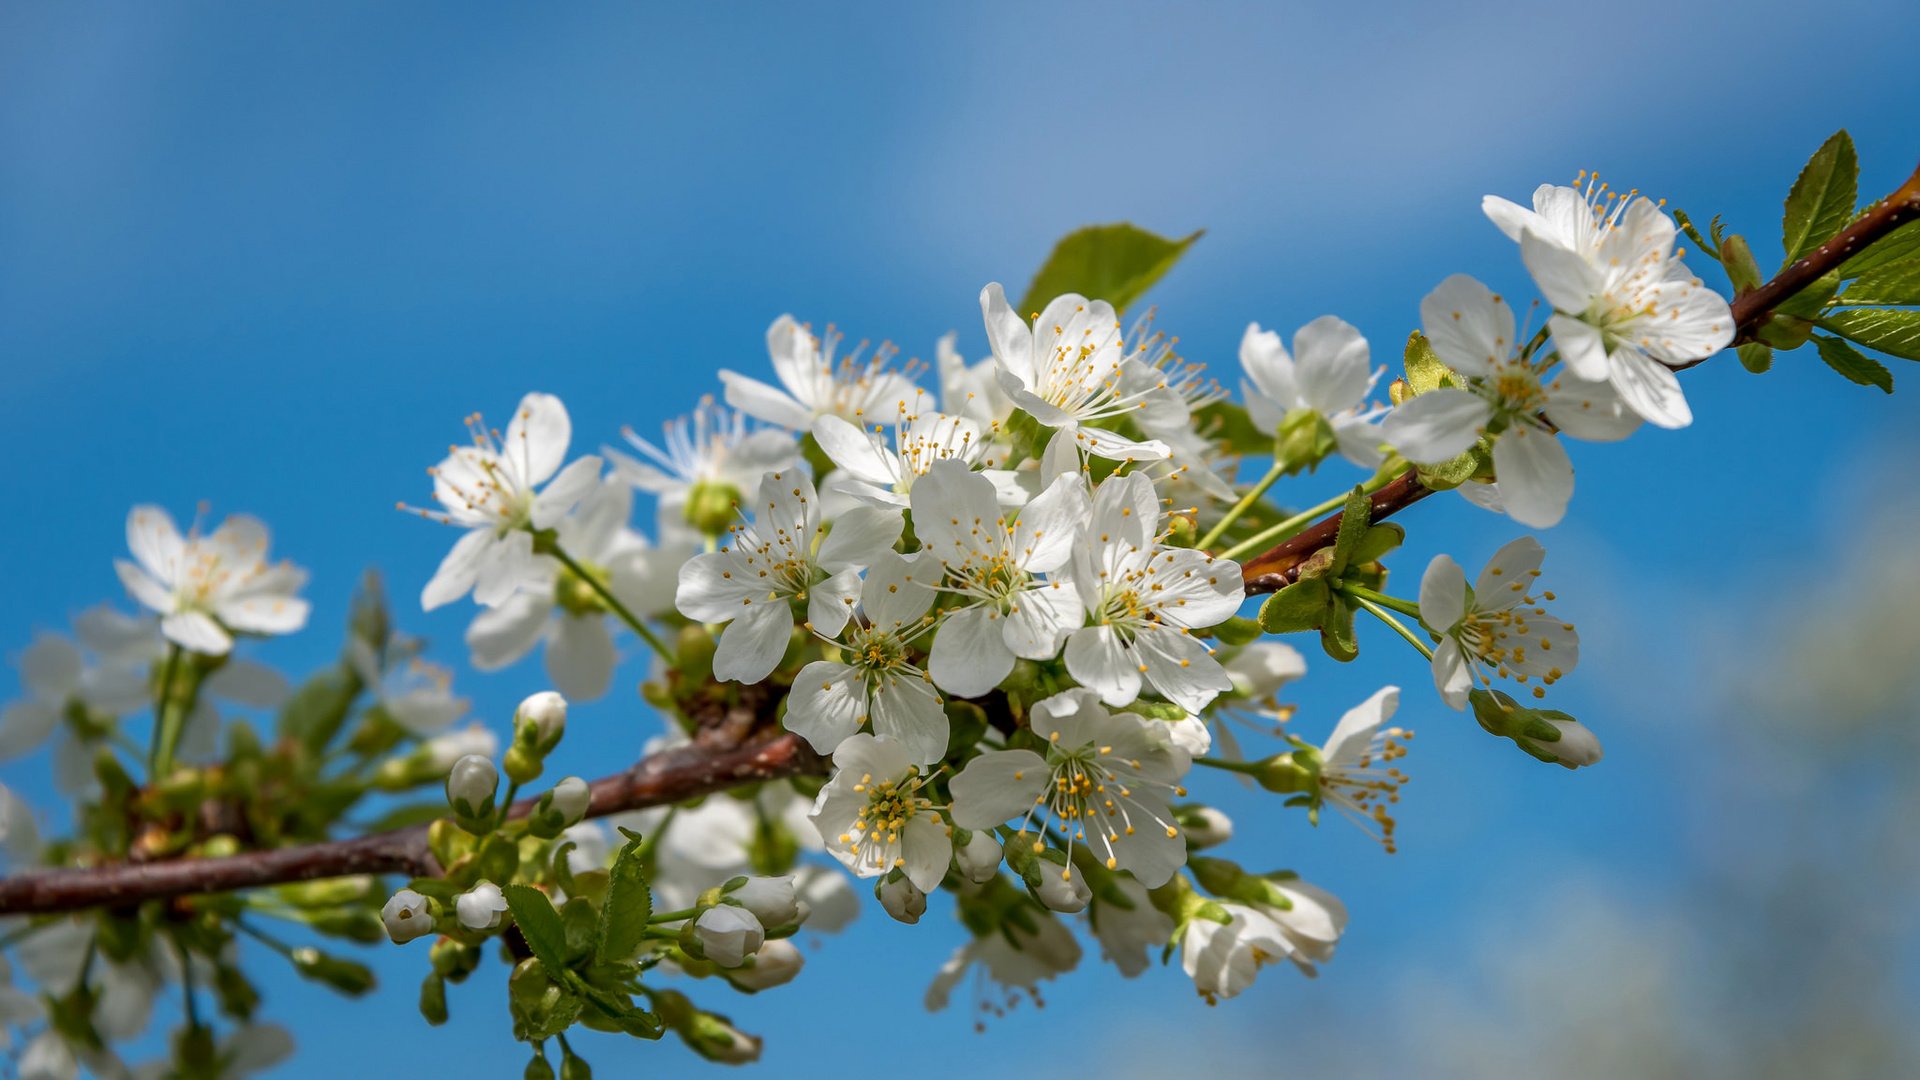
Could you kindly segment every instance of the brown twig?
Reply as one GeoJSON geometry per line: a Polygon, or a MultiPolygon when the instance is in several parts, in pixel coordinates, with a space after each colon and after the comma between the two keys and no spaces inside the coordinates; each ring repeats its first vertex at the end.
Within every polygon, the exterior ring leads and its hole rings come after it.
{"type": "MultiPolygon", "coordinates": [[[[353,838],[212,858],[55,869],[0,879],[0,915],[42,914],[357,874],[429,874],[438,870],[428,849],[425,826],[353,838]]],[[[594,817],[685,800],[739,784],[785,777],[822,769],[823,762],[796,735],[766,732],[765,717],[737,715],[734,709],[703,730],[692,745],[646,757],[624,771],[592,782],[589,815],[594,817]]],[[[1920,169],[1907,182],[1834,237],[1766,283],[1732,301],[1737,340],[1746,340],[1773,309],[1900,225],[1920,218],[1920,169]]],[[[1271,593],[1294,582],[1300,563],[1335,539],[1343,516],[1337,512],[1242,564],[1247,594],[1271,593]]],[[[1371,496],[1372,520],[1384,519],[1433,493],[1409,470],[1371,496]]],[[[517,802],[511,815],[525,816],[534,800],[517,802]]]]}
{"type": "MultiPolygon", "coordinates": [[[[42,871],[0,879],[0,915],[42,914],[358,874],[428,875],[439,870],[428,850],[426,825],[346,839],[244,853],[228,857],[113,864],[42,871]]],[[[819,767],[819,760],[803,742],[789,733],[724,746],[700,742],[644,758],[625,771],[592,782],[589,815],[600,816],[679,801],[742,783],[785,777],[819,767]]],[[[531,811],[534,799],[516,802],[510,816],[521,817],[531,811]]]]}

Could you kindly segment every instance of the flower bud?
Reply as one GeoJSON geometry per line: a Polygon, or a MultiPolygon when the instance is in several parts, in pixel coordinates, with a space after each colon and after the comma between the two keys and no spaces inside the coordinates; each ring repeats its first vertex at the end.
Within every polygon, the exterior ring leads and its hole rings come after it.
{"type": "Polygon", "coordinates": [[[1002,845],[990,830],[977,830],[970,833],[964,843],[957,845],[954,850],[954,863],[960,874],[968,880],[977,884],[989,881],[998,873],[1002,858],[1002,845]]]}
{"type": "Polygon", "coordinates": [[[746,1035],[721,1016],[705,1012],[696,1012],[681,1029],[682,1037],[690,1047],[706,1059],[725,1064],[747,1064],[759,1060],[763,1041],[758,1037],[746,1035]]]}
{"type": "Polygon", "coordinates": [[[709,907],[683,929],[681,936],[682,949],[725,968],[737,968],[761,948],[765,940],[764,928],[756,917],[744,908],[724,904],[709,907]]]}
{"type": "Polygon", "coordinates": [[[1314,791],[1317,787],[1317,777],[1298,761],[1294,751],[1275,755],[1254,764],[1249,774],[1262,787],[1269,791],[1279,793],[1302,793],[1314,791]]]}
{"type": "Polygon", "coordinates": [[[494,796],[498,786],[498,771],[490,758],[477,754],[467,754],[453,764],[446,781],[446,793],[449,804],[460,818],[477,820],[489,817],[492,813],[494,796]]]}
{"type": "Polygon", "coordinates": [[[1044,906],[1058,913],[1076,913],[1085,909],[1091,898],[1091,889],[1077,869],[1070,866],[1062,867],[1043,859],[1039,861],[1037,879],[1032,888],[1034,896],[1044,906]]]}
{"type": "Polygon", "coordinates": [[[765,929],[771,932],[797,928],[804,918],[791,876],[781,877],[747,877],[725,890],[723,902],[739,906],[751,912],[765,929]]]}
{"type": "Polygon", "coordinates": [[[421,894],[410,889],[402,889],[394,894],[382,909],[382,918],[390,939],[396,944],[402,944],[433,932],[434,922],[429,900],[421,894]]]}
{"type": "Polygon", "coordinates": [[[563,696],[554,691],[543,691],[527,697],[516,710],[514,740],[516,745],[524,746],[542,756],[551,751],[560,741],[564,733],[568,704],[563,696]]]}
{"type": "Polygon", "coordinates": [[[1233,834],[1233,826],[1230,818],[1219,810],[1206,806],[1196,806],[1180,811],[1177,820],[1191,849],[1202,850],[1222,844],[1230,840],[1233,834]]]}
{"type": "Polygon", "coordinates": [[[1595,764],[1603,758],[1603,752],[1600,742],[1595,734],[1578,721],[1562,713],[1542,711],[1539,715],[1540,719],[1554,728],[1558,738],[1551,740],[1524,736],[1522,744],[1570,769],[1595,764]]]}
{"type": "Polygon", "coordinates": [[[539,798],[528,818],[529,830],[534,836],[544,839],[553,839],[583,819],[590,803],[590,789],[585,781],[577,777],[566,777],[539,798]]]}
{"type": "Polygon", "coordinates": [[[728,972],[727,977],[737,986],[749,991],[758,991],[782,985],[793,980],[804,966],[804,958],[798,948],[788,939],[766,941],[749,963],[728,972]]]}
{"type": "Polygon", "coordinates": [[[908,924],[916,924],[926,909],[926,895],[902,874],[896,871],[876,885],[875,894],[888,914],[897,921],[908,924]]]}
{"type": "Polygon", "coordinates": [[[472,930],[490,930],[499,925],[507,906],[501,888],[489,881],[481,881],[470,890],[455,899],[456,912],[461,925],[472,930]]]}
{"type": "Polygon", "coordinates": [[[685,521],[703,535],[716,538],[723,536],[739,516],[738,506],[742,493],[731,484],[707,480],[695,482],[687,494],[683,510],[685,521]]]}

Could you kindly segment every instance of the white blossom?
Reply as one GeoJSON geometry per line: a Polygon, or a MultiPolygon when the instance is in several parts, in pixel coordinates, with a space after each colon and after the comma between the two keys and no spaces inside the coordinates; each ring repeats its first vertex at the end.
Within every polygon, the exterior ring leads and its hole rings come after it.
{"type": "Polygon", "coordinates": [[[532,531],[553,528],[599,482],[602,460],[588,455],[561,468],[571,441],[571,421],[561,400],[547,393],[529,393],[522,399],[503,437],[475,414],[467,419],[472,445],[451,447],[447,458],[428,470],[441,511],[415,510],[423,517],[467,530],[440,565],[422,592],[422,607],[430,611],[469,593],[483,606],[496,607],[540,575],[534,553],[532,531]]]}
{"type": "Polygon", "coordinates": [[[953,824],[966,829],[985,829],[1019,817],[1019,833],[1039,850],[1050,828],[1058,827],[1071,845],[1084,844],[1111,869],[1126,869],[1150,889],[1164,884],[1184,862],[1187,852],[1168,800],[1186,793],[1179,783],[1192,762],[1149,725],[1159,724],[1128,713],[1109,714],[1092,691],[1077,687],[1037,702],[1030,712],[1031,731],[1046,742],[1045,756],[1026,749],[987,751],[974,759],[951,781],[953,824]]]}
{"type": "Polygon", "coordinates": [[[711,491],[737,502],[757,486],[763,475],[797,466],[799,450],[790,432],[774,429],[750,429],[745,414],[716,403],[705,396],[690,415],[667,422],[659,446],[638,436],[631,428],[622,429],[625,440],[643,457],[637,458],[608,447],[603,451],[613,464],[615,477],[656,497],[662,537],[700,532],[687,516],[697,509],[690,504],[697,492],[711,491]]]}
{"type": "Polygon", "coordinates": [[[835,636],[846,625],[860,592],[859,571],[890,550],[905,526],[900,512],[864,507],[847,512],[826,532],[813,483],[798,469],[768,475],[761,481],[757,515],[750,524],[735,527],[728,543],[718,551],[697,555],[680,570],[676,605],[688,618],[707,623],[728,623],[713,660],[716,679],[755,683],[770,674],[785,651],[793,628],[791,601],[805,601],[810,625],[815,632],[835,636]]]}
{"type": "Polygon", "coordinates": [[[923,998],[930,1012],[946,1008],[953,989],[975,964],[1004,992],[1006,1004],[979,1002],[980,1011],[1000,1013],[1022,995],[1038,998],[1038,985],[1078,966],[1082,950],[1072,934],[1056,917],[1030,909],[1019,913],[996,932],[976,937],[956,951],[940,969],[923,998]]]}
{"type": "Polygon", "coordinates": [[[1614,441],[1630,435],[1641,423],[1609,383],[1584,381],[1568,370],[1549,380],[1518,352],[1513,312],[1503,299],[1472,277],[1455,274],[1422,299],[1422,325],[1436,355],[1467,382],[1465,388],[1437,387],[1403,402],[1382,424],[1382,437],[1411,461],[1436,465],[1466,452],[1495,424],[1502,426],[1491,451],[1505,511],[1521,523],[1542,529],[1559,523],[1573,491],[1573,469],[1555,431],[1591,441],[1614,441]]]}
{"type": "Polygon", "coordinates": [[[1057,655],[1067,633],[1083,624],[1079,595],[1068,583],[1036,576],[1061,569],[1069,559],[1087,513],[1088,501],[1082,479],[1077,474],[1060,476],[1009,520],[988,480],[955,464],[941,463],[915,488],[913,520],[919,542],[946,567],[943,588],[959,600],[943,617],[930,651],[928,670],[935,684],[958,697],[977,697],[996,687],[1011,671],[1017,657],[1043,661],[1057,655]]]}
{"type": "MultiPolygon", "coordinates": [[[[544,642],[546,672],[553,685],[573,700],[596,700],[607,692],[618,658],[613,629],[622,624],[592,584],[551,556],[535,555],[523,575],[519,592],[477,613],[464,636],[475,668],[484,672],[504,669],[544,642]]],[[[642,618],[671,608],[678,569],[690,548],[654,548],[628,526],[633,490],[623,482],[595,483],[570,513],[553,525],[559,547],[632,612],[642,618]]]]}
{"type": "Polygon", "coordinates": [[[457,916],[462,926],[472,930],[484,931],[498,926],[508,906],[500,887],[489,881],[483,880],[456,898],[455,904],[457,916]]]}
{"type": "Polygon", "coordinates": [[[938,578],[938,562],[923,552],[908,557],[886,551],[874,563],[861,587],[859,616],[847,622],[836,639],[844,659],[811,661],[794,677],[783,722],[788,729],[804,737],[817,752],[829,753],[862,727],[892,739],[917,764],[928,764],[944,756],[949,738],[949,722],[931,680],[913,661],[912,643],[932,626],[928,613],[936,595],[929,585],[938,578]]]}
{"type": "Polygon", "coordinates": [[[1394,763],[1404,756],[1411,733],[1401,728],[1385,726],[1398,709],[1400,688],[1387,685],[1344,714],[1318,752],[1317,789],[1321,796],[1371,835],[1377,835],[1389,853],[1396,851],[1395,821],[1390,812],[1407,777],[1394,763]]]}
{"type": "Polygon", "coordinates": [[[1345,908],[1335,897],[1319,888],[1296,879],[1271,882],[1271,888],[1292,904],[1289,909],[1266,903],[1219,902],[1231,920],[1224,925],[1202,915],[1189,919],[1181,933],[1182,966],[1202,996],[1210,1002],[1235,996],[1251,984],[1261,965],[1283,958],[1291,959],[1305,974],[1315,974],[1317,964],[1329,960],[1348,919],[1345,908]]]}
{"type": "Polygon", "coordinates": [[[1296,648],[1283,642],[1261,638],[1244,646],[1222,663],[1232,682],[1234,692],[1242,696],[1256,699],[1270,697],[1289,683],[1304,676],[1306,669],[1305,659],[1296,648]]]}
{"type": "Polygon", "coordinates": [[[1168,456],[1168,446],[1157,440],[1134,440],[1111,430],[1110,425],[1146,408],[1150,397],[1166,392],[1153,379],[1133,377],[1122,367],[1126,358],[1119,320],[1110,304],[1069,293],[1055,299],[1029,324],[1010,308],[1000,284],[990,284],[982,291],[980,301],[1001,387],[1015,404],[1043,426],[1057,429],[1057,439],[1080,454],[1120,461],[1161,459],[1168,456]]]}
{"type": "Polygon", "coordinates": [[[1233,685],[1207,645],[1189,634],[1191,629],[1209,627],[1232,617],[1244,598],[1239,565],[1194,549],[1163,547],[1159,527],[1161,505],[1150,481],[1136,474],[1109,478],[1097,488],[1083,542],[1074,549],[1070,573],[1090,624],[1070,633],[1063,653],[1069,673],[1082,685],[1094,688],[1108,705],[1121,706],[1136,700],[1144,683],[1194,714],[1233,685]]]}
{"type": "Polygon", "coordinates": [[[396,944],[402,944],[433,932],[434,922],[427,898],[412,889],[401,889],[392,896],[382,909],[382,918],[389,937],[396,944]]]}
{"type": "Polygon", "coordinates": [[[835,775],[821,790],[810,816],[829,852],[859,878],[881,877],[897,867],[921,893],[937,889],[953,856],[949,830],[938,807],[923,793],[927,778],[896,739],[861,732],[844,740],[834,752],[835,775]]]}
{"type": "Polygon", "coordinates": [[[1591,382],[1609,382],[1628,407],[1651,423],[1670,428],[1686,426],[1693,418],[1672,368],[1713,355],[1731,343],[1734,327],[1728,303],[1691,274],[1675,249],[1676,225],[1656,203],[1631,191],[1622,195],[1584,174],[1585,188],[1541,185],[1534,191],[1531,211],[1496,195],[1484,197],[1483,209],[1496,226],[1521,245],[1521,254],[1537,286],[1558,312],[1548,322],[1560,355],[1572,375],[1591,382]]]}
{"type": "Polygon", "coordinates": [[[1381,465],[1380,436],[1374,422],[1384,411],[1363,408],[1377,376],[1371,368],[1369,344],[1356,328],[1330,314],[1314,320],[1295,332],[1291,356],[1275,331],[1262,330],[1257,322],[1249,325],[1240,344],[1240,362],[1247,376],[1241,386],[1252,421],[1263,430],[1278,432],[1289,412],[1302,409],[1325,418],[1334,435],[1339,452],[1354,464],[1371,469],[1381,465]]]}
{"type": "Polygon", "coordinates": [[[1130,906],[1123,906],[1103,893],[1093,904],[1089,913],[1090,923],[1103,955],[1127,977],[1136,977],[1148,968],[1151,956],[1157,956],[1173,935],[1175,927],[1173,919],[1153,905],[1145,886],[1133,879],[1118,876],[1111,884],[1130,906]]]}
{"type": "Polygon", "coordinates": [[[985,429],[975,420],[921,409],[918,394],[914,400],[901,402],[891,416],[876,414],[862,427],[833,415],[815,419],[811,431],[819,447],[839,468],[827,487],[866,505],[906,509],[916,481],[938,463],[952,461],[983,476],[993,484],[1000,502],[1013,505],[1024,502],[1027,494],[1011,471],[993,467],[1004,458],[985,429]]]}
{"type": "Polygon", "coordinates": [[[863,359],[864,346],[841,359],[834,356],[842,336],[830,326],[822,339],[788,315],[782,315],[768,328],[767,343],[774,370],[784,390],[728,370],[719,371],[728,404],[757,419],[791,431],[807,432],[816,416],[833,415],[859,424],[872,414],[888,415],[898,401],[911,397],[917,390],[910,377],[891,368],[894,347],[883,344],[863,359]]]}
{"type": "Polygon", "coordinates": [[[413,654],[419,643],[404,641],[398,649],[390,647],[386,656],[381,656],[363,639],[356,637],[349,642],[347,658],[359,678],[372,692],[382,712],[412,735],[424,738],[443,732],[467,712],[469,702],[453,692],[451,669],[424,660],[413,654]]]}
{"type": "Polygon", "coordinates": [[[699,947],[701,956],[724,968],[737,968],[760,949],[765,939],[763,926],[750,910],[725,904],[706,908],[693,922],[693,936],[699,947]]]}
{"type": "Polygon", "coordinates": [[[235,632],[268,635],[291,633],[305,626],[310,604],[296,595],[306,582],[306,571],[287,561],[268,563],[268,530],[258,519],[248,515],[232,515],[210,534],[182,536],[168,511],[156,505],[139,505],[128,514],[127,541],[136,561],[114,560],[119,579],[136,601],[161,616],[161,631],[175,645],[201,654],[224,655],[231,649],[235,632]]]}
{"type": "Polygon", "coordinates": [[[726,976],[736,985],[751,991],[759,991],[786,984],[798,976],[804,965],[804,956],[789,939],[767,940],[746,963],[729,971],[726,976]]]}
{"type": "MultiPolygon", "coordinates": [[[[1503,546],[1491,558],[1469,594],[1464,572],[1449,555],[1436,555],[1423,575],[1418,596],[1421,621],[1443,639],[1434,649],[1431,666],[1436,687],[1449,707],[1463,710],[1476,679],[1490,686],[1495,675],[1524,683],[1537,678],[1536,698],[1577,665],[1579,640],[1573,626],[1552,616],[1530,594],[1546,552],[1532,537],[1521,537],[1503,546]]],[[[1553,600],[1553,593],[1544,593],[1542,599],[1553,600]]]]}

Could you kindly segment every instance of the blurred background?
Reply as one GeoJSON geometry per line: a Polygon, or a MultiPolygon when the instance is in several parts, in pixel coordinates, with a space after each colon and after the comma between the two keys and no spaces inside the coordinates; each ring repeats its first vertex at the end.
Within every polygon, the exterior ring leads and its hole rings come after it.
{"type": "MultiPolygon", "coordinates": [[[[379,566],[414,631],[497,729],[543,678],[537,659],[485,678],[465,669],[466,603],[423,616],[411,602],[455,535],[392,509],[429,496],[425,473],[475,409],[504,418],[525,390],[557,392],[572,409],[578,453],[688,410],[724,367],[764,374],[764,327],[783,311],[928,358],[950,328],[969,359],[986,351],[975,296],[990,279],[1022,286],[1058,235],[1093,221],[1208,234],[1150,297],[1187,354],[1237,384],[1236,344],[1249,319],[1287,331],[1329,311],[1359,325],[1392,364],[1426,290],[1456,271],[1530,297],[1518,255],[1477,206],[1589,168],[1749,235],[1763,264],[1778,258],[1780,200],[1807,154],[1843,125],[1861,147],[1863,198],[1889,190],[1915,165],[1920,119],[1900,102],[1916,44],[1899,3],[1624,3],[1607,5],[838,5],[831,13],[780,6],[0,4],[0,424],[6,435],[3,654],[120,590],[111,569],[132,503],[257,513],[274,528],[274,550],[312,569],[309,631],[246,649],[297,674],[332,660],[356,577],[379,566]]],[[[1335,817],[1320,826],[1226,786],[1242,836],[1226,851],[1253,868],[1292,867],[1346,899],[1354,920],[1339,955],[1313,983],[1276,967],[1245,996],[1209,1010],[1174,966],[1130,982],[1092,961],[981,1034],[965,1006],[928,1016],[919,991],[964,933],[941,905],[913,928],[873,911],[819,947],[802,982],[750,999],[709,1001],[768,1039],[763,1068],[796,1077],[909,1065],[928,1078],[1082,1068],[1122,1078],[1215,1070],[1345,1076],[1887,1076],[1919,1074],[1920,766],[1920,500],[1911,483],[1920,374],[1896,360],[1897,397],[1845,383],[1805,350],[1756,378],[1727,355],[1683,377],[1698,422],[1613,446],[1573,445],[1579,488],[1567,521],[1548,536],[1547,578],[1583,634],[1584,664],[1554,697],[1605,739],[1607,761],[1577,775],[1534,762],[1438,703],[1421,660],[1382,633],[1346,668],[1310,652],[1297,730],[1315,738],[1382,681],[1407,687],[1400,720],[1417,730],[1395,857],[1335,817]]],[[[425,950],[371,949],[383,990],[348,1004],[263,962],[268,1009],[302,1044],[286,1074],[517,1074],[498,970],[454,990],[452,1024],[429,1030],[413,1010],[425,950]]],[[[660,723],[632,692],[647,663],[632,649],[612,695],[577,710],[558,768],[594,775],[633,755],[660,723]]],[[[1439,549],[1474,567],[1519,527],[1445,496],[1410,512],[1398,592],[1439,549]]],[[[714,1070],[678,1047],[583,1035],[575,1044],[605,1073],[714,1070]]],[[[0,770],[59,828],[44,753],[0,770]]],[[[1353,479],[1338,460],[1279,496],[1304,504],[1353,479]]]]}

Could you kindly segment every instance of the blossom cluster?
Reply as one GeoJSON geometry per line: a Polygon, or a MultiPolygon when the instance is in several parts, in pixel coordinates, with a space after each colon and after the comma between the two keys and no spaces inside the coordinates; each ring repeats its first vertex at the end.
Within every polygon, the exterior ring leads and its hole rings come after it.
{"type": "MultiPolygon", "coordinates": [[[[267,529],[246,515],[185,536],[162,508],[135,507],[118,576],[144,615],[97,608],[76,621],[76,640],[45,634],[21,658],[28,695],[0,715],[0,757],[52,742],[61,784],[84,799],[130,799],[121,719],[152,705],[151,783],[202,796],[236,768],[283,772],[309,800],[441,788],[427,842],[439,871],[392,891],[373,882],[275,899],[275,912],[405,941],[434,938],[420,1009],[436,1023],[488,940],[512,934],[511,1015],[538,1062],[576,1021],[651,1039],[669,1030],[715,1060],[751,1060],[759,1042],[657,980],[667,973],[763,992],[801,973],[793,934],[845,927],[863,879],[889,917],[916,924],[945,893],[969,939],[931,979],[926,1004],[940,1008],[971,969],[999,987],[994,1013],[1080,962],[1080,930],[1128,977],[1172,952],[1207,1002],[1231,998],[1282,958],[1310,974],[1332,958],[1349,920],[1341,900],[1290,870],[1248,871],[1222,854],[1234,823],[1189,786],[1208,773],[1233,773],[1317,817],[1329,805],[1393,851],[1410,732],[1393,725],[1403,692],[1384,685],[1312,741],[1282,694],[1307,668],[1300,650],[1262,635],[1315,629],[1335,659],[1354,657],[1353,614],[1364,610],[1420,653],[1443,705],[1538,757],[1573,769],[1600,760],[1600,741],[1574,718],[1533,704],[1577,666],[1580,641],[1539,583],[1545,549],[1529,535],[1500,547],[1473,582],[1450,555],[1433,557],[1410,598],[1385,591],[1401,527],[1372,520],[1369,496],[1406,475],[1540,529],[1563,519],[1574,473],[1560,436],[1603,442],[1692,420],[1672,370],[1725,348],[1734,333],[1728,303],[1686,270],[1673,221],[1655,202],[1587,181],[1537,189],[1530,209],[1490,195],[1484,213],[1514,241],[1551,314],[1530,334],[1507,299],[1461,274],[1426,295],[1402,375],[1385,381],[1363,332],[1331,314],[1309,320],[1288,339],[1252,323],[1240,341],[1240,401],[1146,317],[1129,324],[1109,301],[1068,292],[1015,308],[998,283],[979,293],[988,356],[969,364],[944,337],[931,368],[781,315],[766,332],[772,379],[721,370],[722,390],[662,432],[576,457],[571,416],[557,396],[527,393],[502,431],[470,416],[467,439],[430,467],[432,505],[403,508],[461,533],[419,594],[425,610],[473,599],[465,643],[474,669],[501,670],[541,649],[551,690],[522,702],[505,741],[467,715],[447,673],[374,614],[357,620],[334,680],[300,689],[240,654],[247,640],[303,628],[305,572],[267,559],[267,529]],[[615,791],[569,776],[535,791],[575,704],[603,698],[637,650],[648,657],[642,693],[667,721],[648,751],[666,758],[745,739],[801,741],[825,775],[763,776],[683,802],[635,810],[615,791]],[[1254,608],[1246,583],[1318,517],[1344,507],[1338,538],[1293,556],[1284,587],[1254,608]],[[1291,513],[1272,494],[1325,473],[1356,470],[1314,509],[1291,513]],[[215,702],[282,711],[279,748],[222,719],[215,702]],[[651,500],[652,524],[635,524],[635,498],[651,500]]],[[[169,953],[149,924],[99,972],[87,1027],[66,1019],[75,964],[28,964],[42,995],[0,994],[7,1023],[37,1030],[27,1055],[42,1077],[104,1067],[104,1041],[139,1029],[159,985],[216,985],[236,936],[272,941],[240,918],[169,953]]],[[[42,844],[30,810],[0,788],[0,837],[19,866],[85,849],[42,844]]],[[[244,1072],[276,1029],[244,1025],[230,1045],[187,1039],[178,1053],[244,1072]]],[[[241,802],[249,830],[305,840],[331,823],[241,802]]],[[[357,986],[348,969],[281,948],[305,974],[357,986]]],[[[81,924],[23,938],[48,955],[81,924]]],[[[204,853],[218,837],[139,840],[204,853]]]]}

